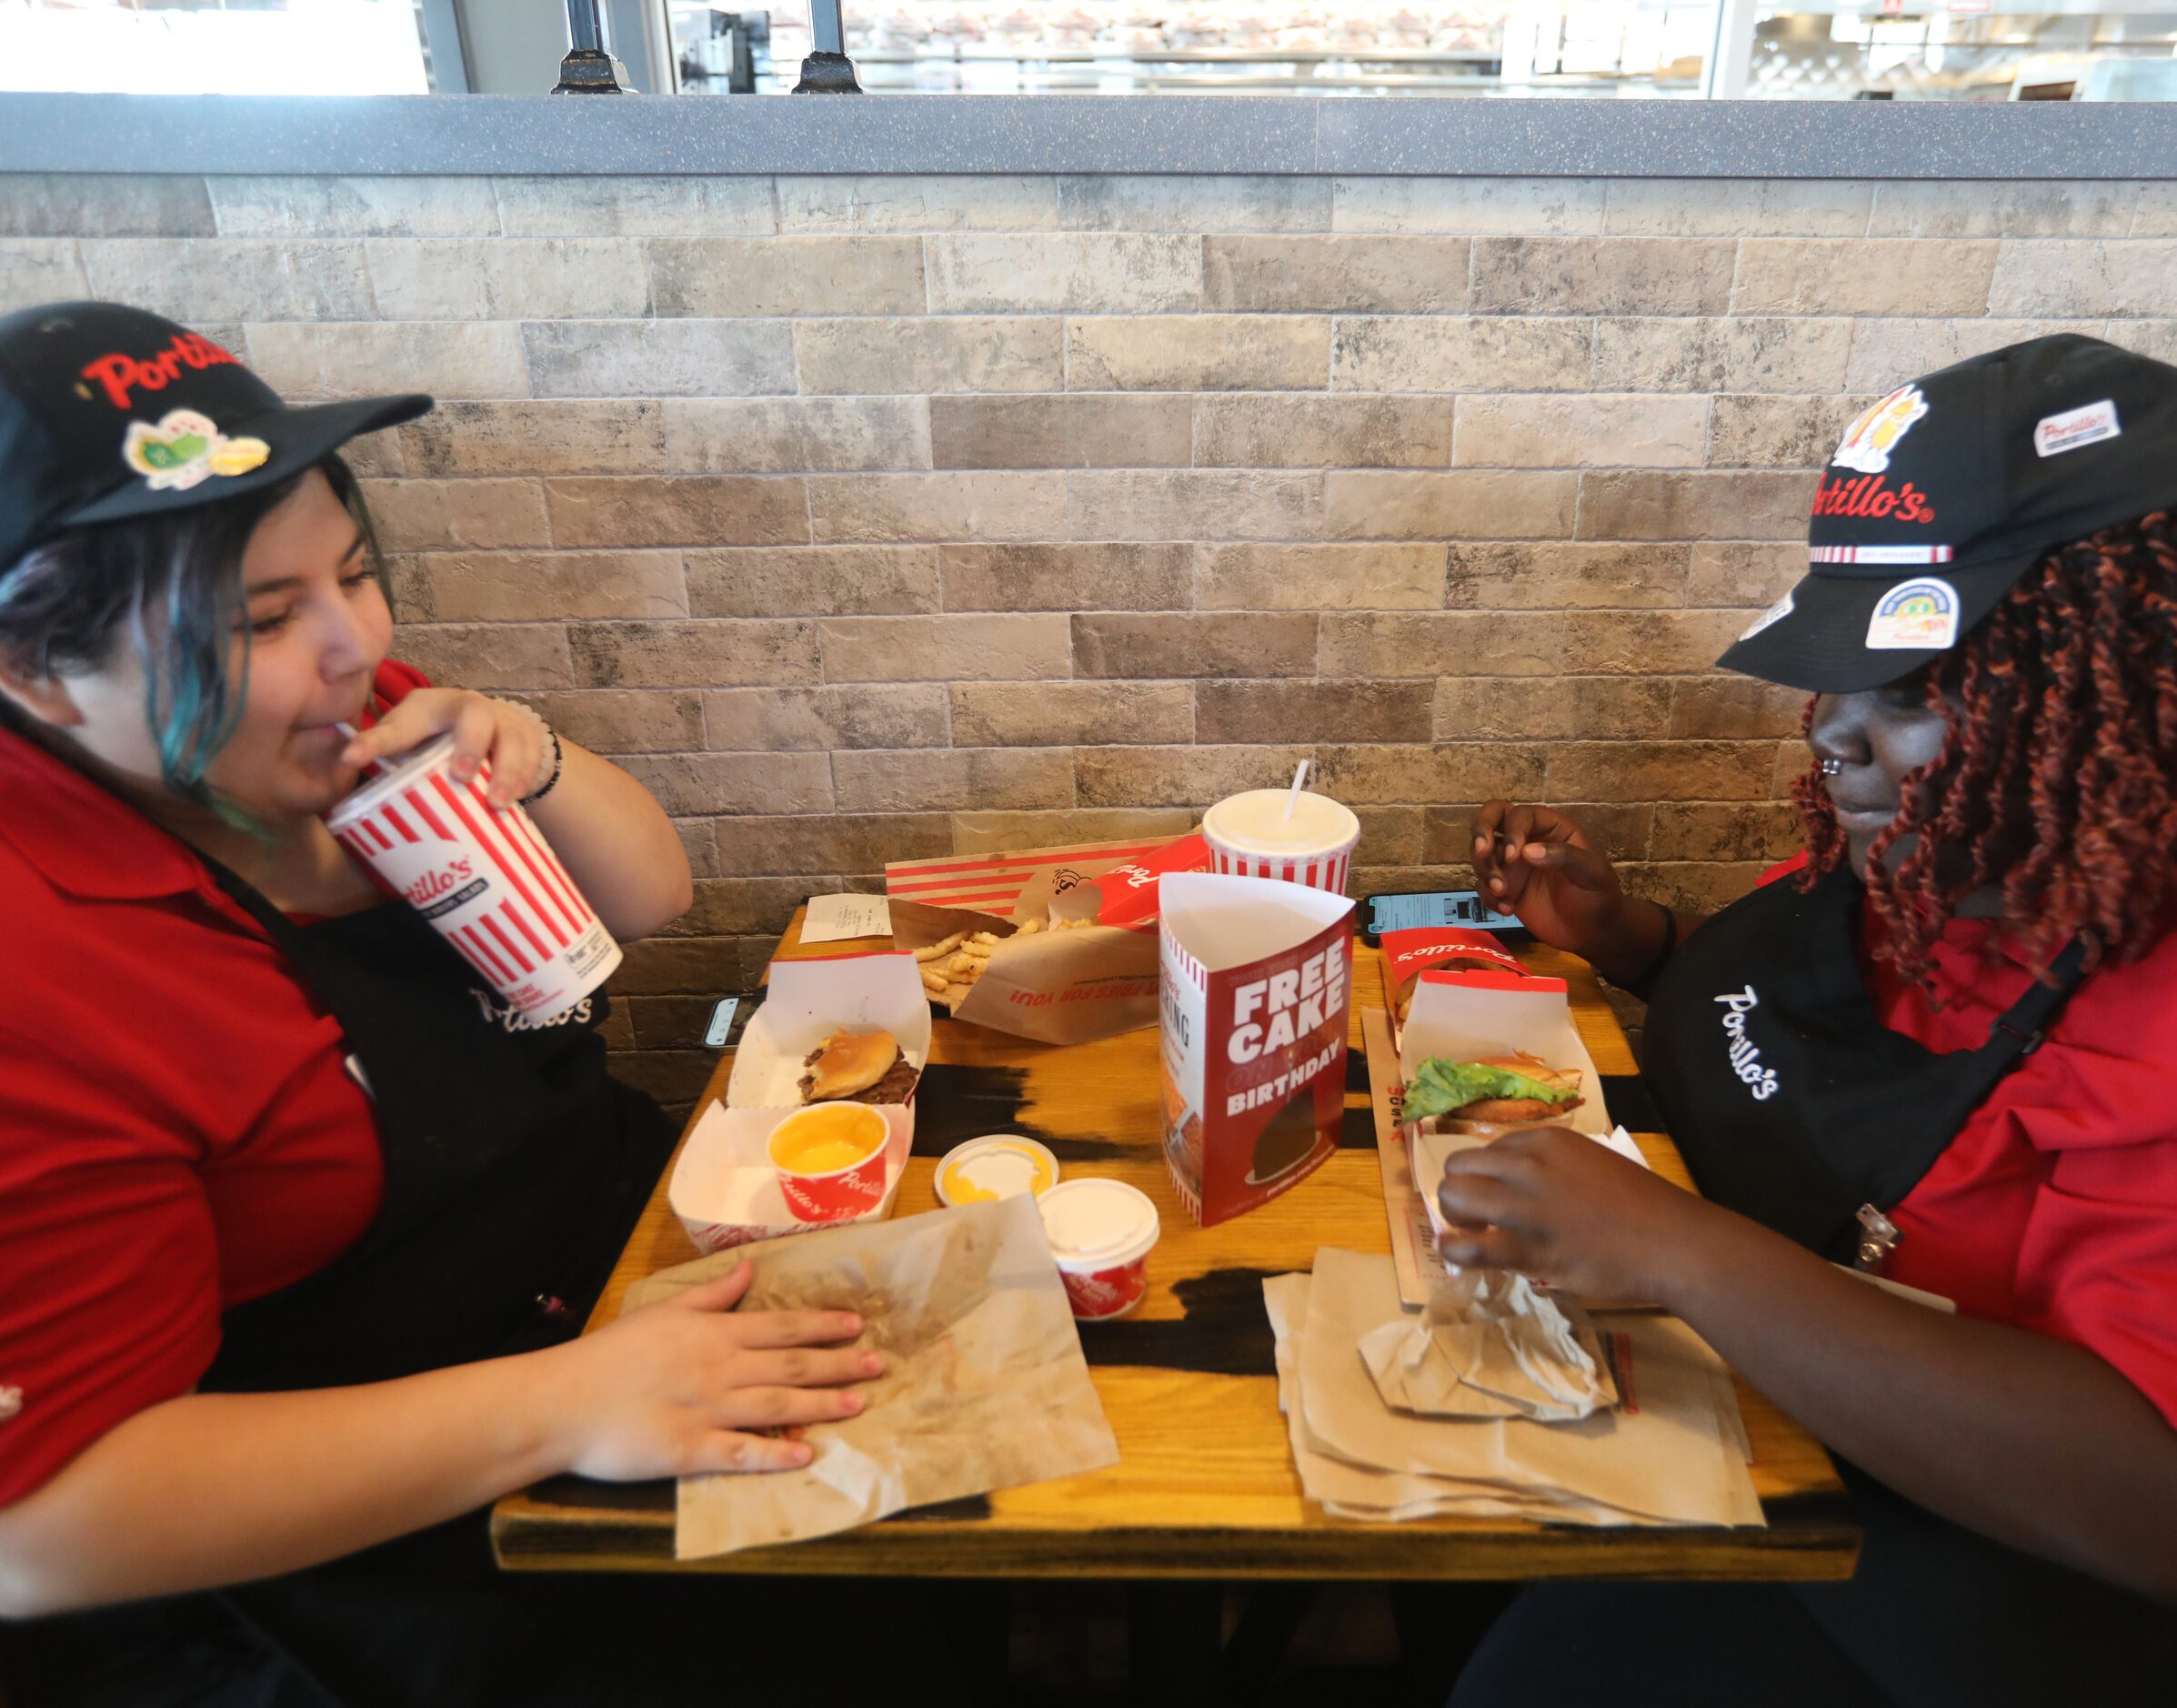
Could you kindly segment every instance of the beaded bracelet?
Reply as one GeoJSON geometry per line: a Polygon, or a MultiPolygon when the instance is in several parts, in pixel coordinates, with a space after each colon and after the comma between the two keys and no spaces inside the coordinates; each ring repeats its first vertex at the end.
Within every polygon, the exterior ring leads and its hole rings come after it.
{"type": "Polygon", "coordinates": [[[550,792],[559,780],[564,762],[563,749],[557,734],[537,712],[521,702],[495,696],[486,696],[493,703],[508,708],[521,714],[535,726],[543,741],[551,749],[548,772],[540,765],[538,772],[532,778],[532,789],[518,797],[519,803],[526,806],[542,799],[550,792]]]}
{"type": "Polygon", "coordinates": [[[560,737],[547,724],[545,733],[550,744],[552,756],[550,771],[544,783],[521,799],[524,806],[533,804],[551,793],[561,778],[564,758],[560,737]]]}

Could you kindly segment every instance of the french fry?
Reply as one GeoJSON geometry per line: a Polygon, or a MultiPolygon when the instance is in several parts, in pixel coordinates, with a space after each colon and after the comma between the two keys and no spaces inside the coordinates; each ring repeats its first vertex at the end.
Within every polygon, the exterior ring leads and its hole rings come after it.
{"type": "Polygon", "coordinates": [[[1014,936],[1025,936],[1036,933],[1043,929],[1043,921],[1031,918],[1018,924],[1014,936]]]}
{"type": "Polygon", "coordinates": [[[936,943],[913,951],[918,963],[927,963],[937,960],[957,949],[968,936],[964,929],[948,936],[936,943]]]}
{"type": "Polygon", "coordinates": [[[988,948],[995,945],[1000,940],[995,933],[985,930],[974,932],[967,940],[963,947],[969,948],[978,945],[988,948]]]}
{"type": "Polygon", "coordinates": [[[992,946],[971,942],[962,946],[960,953],[973,958],[979,961],[988,961],[992,951],[992,946]]]}
{"type": "Polygon", "coordinates": [[[968,971],[977,967],[976,958],[963,951],[953,955],[943,964],[943,971],[955,975],[968,971]]]}
{"type": "Polygon", "coordinates": [[[927,992],[934,996],[943,997],[948,988],[948,981],[943,973],[925,966],[920,970],[921,980],[927,992]]]}

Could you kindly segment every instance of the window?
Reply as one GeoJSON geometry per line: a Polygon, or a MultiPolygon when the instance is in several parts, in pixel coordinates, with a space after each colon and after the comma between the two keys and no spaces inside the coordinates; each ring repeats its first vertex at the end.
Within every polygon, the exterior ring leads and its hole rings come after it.
{"type": "Polygon", "coordinates": [[[414,0],[0,0],[0,87],[15,90],[309,95],[421,94],[430,88],[414,0]]]}

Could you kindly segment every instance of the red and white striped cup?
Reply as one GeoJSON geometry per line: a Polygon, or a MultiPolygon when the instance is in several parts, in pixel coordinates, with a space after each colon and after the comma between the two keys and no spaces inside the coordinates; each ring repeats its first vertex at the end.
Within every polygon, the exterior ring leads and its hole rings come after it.
{"type": "Polygon", "coordinates": [[[1352,853],[1361,831],[1358,818],[1349,809],[1323,796],[1302,790],[1295,798],[1288,789],[1265,789],[1242,792],[1215,803],[1204,815],[1202,830],[1219,873],[1279,879],[1342,894],[1347,887],[1352,853]]]}
{"type": "Polygon", "coordinates": [[[622,952],[522,807],[496,811],[487,804],[487,765],[468,783],[458,782],[449,773],[455,741],[447,735],[385,767],[327,815],[327,826],[345,849],[392,891],[410,902],[515,1010],[534,1020],[549,1020],[601,986],[620,963],[622,952]]]}

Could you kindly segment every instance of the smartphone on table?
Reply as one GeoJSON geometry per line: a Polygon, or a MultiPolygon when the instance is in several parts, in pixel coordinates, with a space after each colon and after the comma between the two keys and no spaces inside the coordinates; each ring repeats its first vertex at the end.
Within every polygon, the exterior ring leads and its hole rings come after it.
{"type": "Polygon", "coordinates": [[[1493,911],[1475,889],[1404,894],[1380,894],[1365,897],[1361,916],[1362,940],[1375,947],[1384,933],[1412,929],[1463,928],[1505,932],[1525,930],[1516,917],[1493,911]]]}

